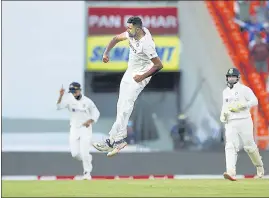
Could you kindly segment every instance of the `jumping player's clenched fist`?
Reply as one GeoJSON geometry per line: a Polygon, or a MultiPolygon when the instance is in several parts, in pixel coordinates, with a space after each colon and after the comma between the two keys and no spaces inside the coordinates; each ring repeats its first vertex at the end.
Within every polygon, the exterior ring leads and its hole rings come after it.
{"type": "Polygon", "coordinates": [[[104,54],[103,57],[103,62],[105,63],[109,62],[109,56],[106,54],[104,54]]]}

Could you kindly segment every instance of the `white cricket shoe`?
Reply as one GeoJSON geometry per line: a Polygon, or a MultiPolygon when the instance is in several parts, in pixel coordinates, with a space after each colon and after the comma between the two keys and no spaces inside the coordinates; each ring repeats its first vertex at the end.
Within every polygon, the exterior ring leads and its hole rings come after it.
{"type": "Polygon", "coordinates": [[[84,172],[83,177],[82,179],[85,180],[91,180],[92,178],[90,172],[84,172]]]}
{"type": "Polygon", "coordinates": [[[224,178],[229,180],[232,181],[236,181],[236,179],[235,175],[230,174],[226,172],[223,173],[224,178]]]}
{"type": "Polygon", "coordinates": [[[255,168],[257,168],[257,176],[258,178],[262,178],[264,176],[265,170],[264,172],[264,167],[263,166],[259,166],[255,168]]]}
{"type": "Polygon", "coordinates": [[[108,152],[107,156],[110,157],[114,156],[115,155],[126,146],[127,146],[127,142],[123,139],[124,140],[121,140],[117,142],[115,142],[115,145],[112,151],[108,152]]]}
{"type": "Polygon", "coordinates": [[[94,143],[92,144],[94,148],[95,147],[98,151],[104,152],[108,152],[113,150],[114,143],[115,142],[111,143],[110,139],[106,139],[105,141],[98,143],[94,143]]]}

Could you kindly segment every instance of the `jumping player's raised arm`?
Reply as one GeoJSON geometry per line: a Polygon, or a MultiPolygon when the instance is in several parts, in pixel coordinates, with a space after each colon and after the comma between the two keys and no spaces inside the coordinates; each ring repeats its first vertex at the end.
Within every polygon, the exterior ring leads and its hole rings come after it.
{"type": "Polygon", "coordinates": [[[105,52],[104,50],[103,58],[103,62],[106,63],[109,61],[109,53],[110,51],[118,42],[126,40],[128,38],[127,36],[127,32],[123,32],[123,33],[117,35],[111,40],[106,48],[105,52]]]}

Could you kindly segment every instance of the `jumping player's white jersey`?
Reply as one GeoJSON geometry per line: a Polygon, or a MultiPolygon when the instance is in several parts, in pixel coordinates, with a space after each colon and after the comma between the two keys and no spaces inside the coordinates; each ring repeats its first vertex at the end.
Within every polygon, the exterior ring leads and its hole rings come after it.
{"type": "Polygon", "coordinates": [[[237,82],[231,90],[229,87],[228,87],[224,89],[223,94],[223,101],[222,112],[227,111],[229,104],[237,103],[237,102],[241,104],[246,105],[247,108],[239,112],[229,112],[228,120],[241,119],[245,118],[249,118],[251,116],[250,112],[250,108],[257,105],[258,103],[258,101],[255,95],[252,90],[248,87],[238,82],[237,82]]]}
{"type": "Polygon", "coordinates": [[[96,123],[99,118],[100,114],[100,113],[93,101],[87,97],[83,95],[81,99],[79,100],[75,99],[73,95],[69,93],[65,95],[64,96],[61,102],[62,103],[57,104],[57,109],[59,110],[64,108],[68,108],[69,112],[71,113],[70,124],[72,126],[77,127],[81,127],[87,120],[92,119],[96,123]]]}
{"type": "Polygon", "coordinates": [[[126,36],[128,39],[130,48],[128,65],[128,69],[133,75],[138,74],[142,74],[148,71],[153,65],[151,59],[157,57],[158,55],[155,48],[155,44],[151,35],[151,34],[148,29],[143,27],[144,33],[145,31],[145,36],[143,37],[139,40],[135,40],[134,38],[130,37],[129,36],[128,32],[126,32],[126,36]]]}

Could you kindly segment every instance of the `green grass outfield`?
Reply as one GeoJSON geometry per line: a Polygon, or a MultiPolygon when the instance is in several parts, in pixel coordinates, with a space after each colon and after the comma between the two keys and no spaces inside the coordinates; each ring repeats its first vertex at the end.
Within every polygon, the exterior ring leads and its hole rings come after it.
{"type": "Polygon", "coordinates": [[[159,196],[166,197],[195,196],[199,197],[203,196],[222,197],[269,197],[269,180],[265,179],[244,179],[233,182],[225,180],[172,180],[156,179],[154,180],[97,180],[85,181],[81,180],[57,181],[2,181],[2,196],[5,197],[78,197],[85,196],[83,197],[95,196],[93,197],[104,196],[122,197],[129,196],[159,196]]]}

